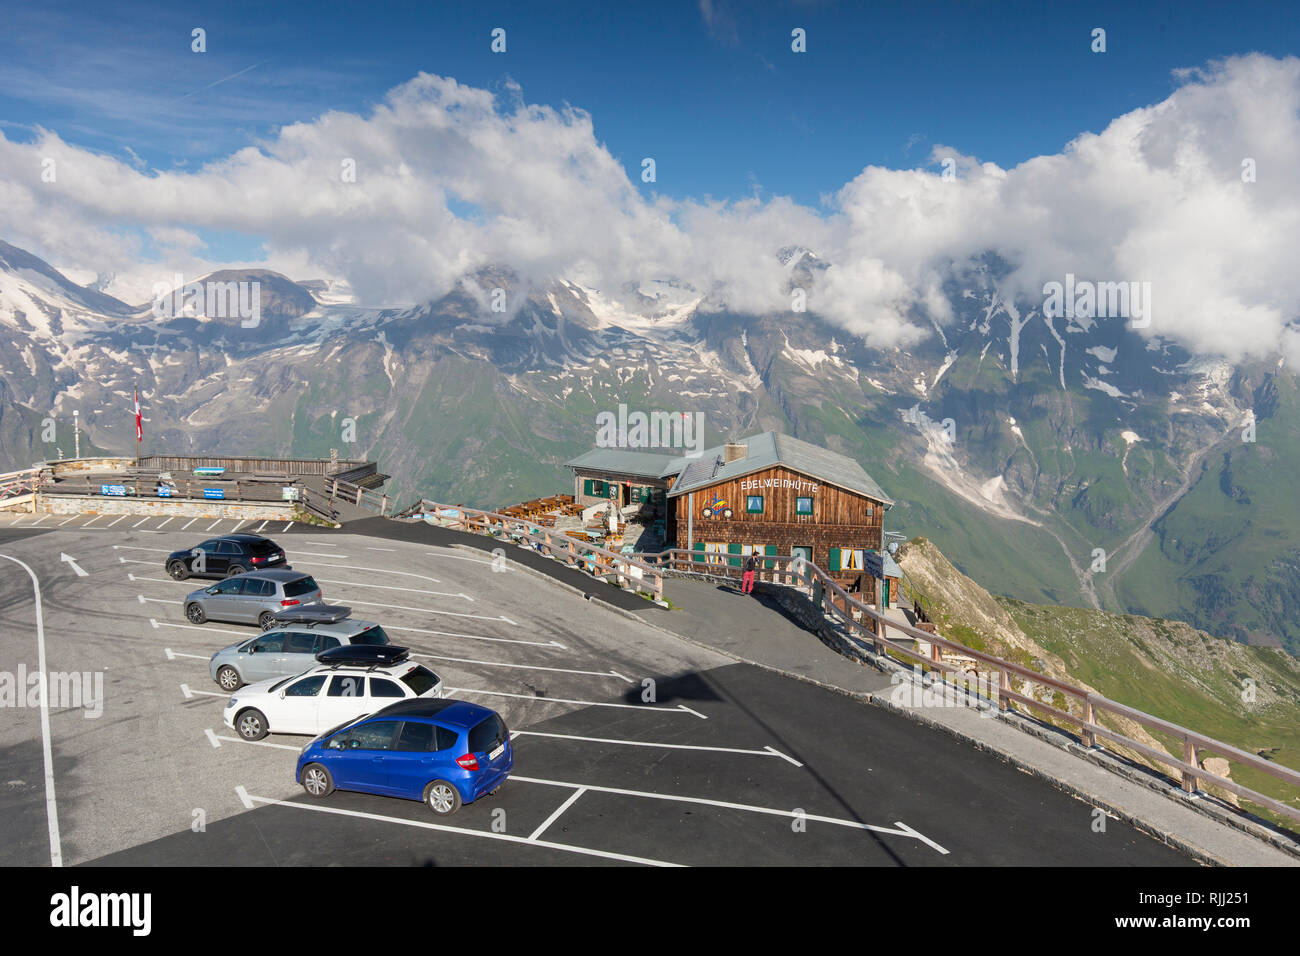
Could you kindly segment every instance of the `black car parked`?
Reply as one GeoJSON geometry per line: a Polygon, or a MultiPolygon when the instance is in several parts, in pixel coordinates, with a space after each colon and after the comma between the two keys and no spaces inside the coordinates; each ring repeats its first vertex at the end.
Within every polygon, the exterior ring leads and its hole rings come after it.
{"type": "Polygon", "coordinates": [[[192,576],[213,577],[225,577],[240,574],[250,570],[287,569],[285,552],[270,539],[252,534],[231,534],[206,540],[193,548],[172,552],[165,561],[165,569],[173,579],[182,580],[192,576]]]}

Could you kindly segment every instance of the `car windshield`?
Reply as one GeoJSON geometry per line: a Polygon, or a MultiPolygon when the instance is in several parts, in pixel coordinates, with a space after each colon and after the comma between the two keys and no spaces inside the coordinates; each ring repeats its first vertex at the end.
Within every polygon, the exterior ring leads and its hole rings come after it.
{"type": "Polygon", "coordinates": [[[439,681],[437,675],[421,665],[416,665],[400,677],[401,681],[405,684],[418,696],[424,694],[435,686],[439,681]]]}
{"type": "Polygon", "coordinates": [[[350,640],[353,645],[367,645],[372,646],[387,645],[391,643],[390,638],[380,625],[374,625],[353,636],[350,640]]]}
{"type": "Polygon", "coordinates": [[[289,582],[284,585],[284,594],[288,597],[298,597],[307,593],[317,590],[317,585],[312,577],[307,576],[298,580],[289,582]]]}

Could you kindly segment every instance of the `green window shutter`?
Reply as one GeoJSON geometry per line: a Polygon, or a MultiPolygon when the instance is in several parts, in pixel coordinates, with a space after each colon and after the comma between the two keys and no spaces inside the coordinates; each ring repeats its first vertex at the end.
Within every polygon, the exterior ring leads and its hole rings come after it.
{"type": "MultiPolygon", "coordinates": [[[[765,545],[765,556],[775,556],[777,553],[777,547],[774,545],[765,545]]],[[[774,561],[769,560],[764,562],[764,566],[766,570],[771,570],[776,566],[774,561]]]]}
{"type": "Polygon", "coordinates": [[[699,541],[693,545],[693,551],[698,552],[694,557],[695,562],[703,562],[704,560],[705,542],[699,541]]]}
{"type": "Polygon", "coordinates": [[[584,496],[594,496],[593,480],[589,479],[584,479],[583,486],[583,492],[584,496]]]}
{"type": "Polygon", "coordinates": [[[831,548],[829,551],[829,571],[833,572],[837,572],[841,570],[841,548],[831,548]]]}
{"type": "Polygon", "coordinates": [[[729,555],[736,555],[728,558],[728,564],[733,567],[739,567],[743,566],[742,547],[740,543],[728,543],[727,550],[729,555]]]}

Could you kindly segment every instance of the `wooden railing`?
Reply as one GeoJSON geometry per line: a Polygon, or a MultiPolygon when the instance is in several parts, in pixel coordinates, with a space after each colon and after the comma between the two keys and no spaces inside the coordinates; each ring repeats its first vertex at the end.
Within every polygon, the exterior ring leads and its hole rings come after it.
{"type": "Polygon", "coordinates": [[[663,574],[661,569],[634,556],[616,553],[528,520],[456,505],[447,505],[422,499],[419,503],[394,517],[411,517],[418,514],[429,515],[435,523],[445,527],[500,537],[526,543],[542,553],[565,564],[583,569],[598,579],[612,579],[620,585],[649,593],[655,601],[663,602],[663,574]]]}
{"type": "Polygon", "coordinates": [[[11,472],[0,474],[0,497],[32,490],[39,481],[41,468],[30,468],[11,472]]]}
{"type": "Polygon", "coordinates": [[[337,497],[348,501],[359,507],[363,507],[373,511],[380,516],[386,515],[389,504],[389,499],[388,495],[336,478],[329,478],[328,483],[332,497],[337,497]]]}
{"type": "MultiPolygon", "coordinates": [[[[813,600],[853,642],[871,646],[875,653],[912,660],[945,676],[950,671],[962,671],[962,666],[944,659],[945,650],[968,660],[972,659],[999,675],[997,705],[1004,711],[1016,710],[1016,703],[1047,714],[1051,719],[1076,727],[1084,746],[1103,748],[1104,740],[1173,769],[1184,793],[1196,793],[1198,779],[1292,819],[1300,820],[1300,808],[1282,802],[1204,769],[1198,760],[1202,753],[1214,754],[1300,789],[1300,772],[1076,686],[890,618],[875,608],[857,601],[815,564],[793,556],[759,556],[760,576],[776,583],[807,589],[813,600]],[[1182,759],[1097,723],[1102,713],[1127,719],[1153,732],[1172,736],[1181,744],[1182,759]],[[1079,716],[1013,689],[1012,677],[1057,691],[1079,704],[1079,716]],[[928,646],[929,654],[917,649],[928,646]]],[[[730,577],[739,577],[742,570],[725,560],[736,555],[720,555],[722,562],[709,563],[704,552],[672,548],[656,554],[638,554],[637,558],[678,573],[701,573],[730,577]]]]}
{"type": "Polygon", "coordinates": [[[280,472],[297,476],[322,476],[361,469],[372,463],[361,460],[340,459],[333,463],[330,459],[307,459],[264,457],[219,456],[185,456],[147,455],[139,459],[139,468],[172,471],[191,471],[196,467],[221,467],[233,472],[252,473],[269,471],[280,472]]]}

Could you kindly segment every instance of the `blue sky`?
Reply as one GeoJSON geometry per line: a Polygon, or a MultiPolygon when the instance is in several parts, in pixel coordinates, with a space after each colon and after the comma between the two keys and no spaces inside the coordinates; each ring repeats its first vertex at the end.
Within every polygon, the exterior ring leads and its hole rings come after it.
{"type": "Polygon", "coordinates": [[[700,3],[318,3],[300,6],[254,3],[82,4],[8,5],[0,46],[0,129],[20,141],[38,124],[78,145],[140,159],[152,168],[195,167],[255,141],[281,124],[313,118],[328,109],[363,112],[420,70],[453,77],[463,84],[501,91],[513,79],[527,102],[581,107],[592,114],[597,137],[634,173],[643,155],[656,157],[658,182],[641,188],[679,199],[785,195],[810,206],[873,163],[900,169],[924,164],[936,142],[1007,168],[1033,156],[1058,152],[1080,130],[1098,131],[1116,115],[1165,98],[1175,86],[1170,72],[1230,54],[1256,51],[1282,55],[1299,49],[1297,19],[1286,4],[994,4],[739,3],[711,0],[709,18],[700,3]],[[489,52],[489,32],[499,25],[507,30],[507,53],[489,52]],[[190,52],[190,30],[206,28],[208,52],[190,52]],[[808,53],[790,51],[790,30],[807,30],[808,53]],[[1090,52],[1090,31],[1107,29],[1107,53],[1090,52]]]}
{"type": "Polygon", "coordinates": [[[534,285],[562,277],[638,302],[627,290],[668,277],[737,311],[788,308],[778,249],[803,244],[828,263],[813,307],[857,335],[904,346],[953,317],[941,290],[992,251],[1013,269],[1001,282],[1007,295],[1027,297],[1066,274],[1155,284],[1166,324],[1156,332],[1212,353],[1264,352],[1285,338],[1300,355],[1300,278],[1289,256],[1300,206],[1300,24],[1288,4],[851,3],[696,0],[674,3],[316,3],[299,7],[245,2],[87,5],[55,2],[0,10],[0,236],[135,302],[161,278],[254,264],[300,278],[344,279],[360,303],[400,307],[442,296],[474,271],[497,266],[534,285]],[[933,162],[936,146],[971,157],[949,181],[933,162]],[[641,158],[654,157],[658,180],[641,182],[641,158]],[[791,51],[793,28],[806,30],[807,53],[791,51]],[[58,182],[42,180],[38,170],[57,156],[58,182]],[[206,30],[206,53],[190,51],[194,28],[206,30]],[[491,32],[506,30],[506,53],[491,52],[491,32]],[[1090,49],[1096,27],[1106,30],[1106,53],[1090,49]],[[341,178],[340,164],[356,161],[359,179],[341,178]]]}

